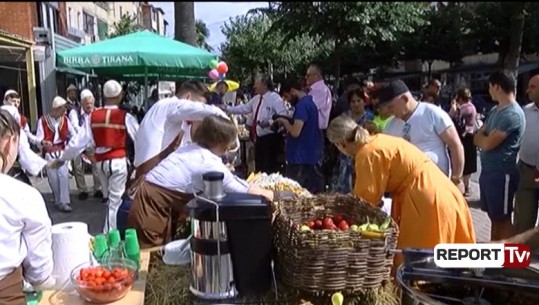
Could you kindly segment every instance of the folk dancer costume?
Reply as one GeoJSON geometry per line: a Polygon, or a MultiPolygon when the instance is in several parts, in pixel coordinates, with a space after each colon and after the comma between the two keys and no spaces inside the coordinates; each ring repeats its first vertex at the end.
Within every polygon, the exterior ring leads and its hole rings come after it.
{"type": "MultiPolygon", "coordinates": [[[[76,132],[66,115],[64,114],[56,118],[51,115],[44,115],[38,120],[36,137],[43,142],[48,142],[52,143],[52,147],[47,147],[42,144],[42,150],[45,160],[50,161],[60,158],[70,138],[74,137],[76,132]]],[[[67,164],[55,168],[47,167],[47,176],[49,184],[54,196],[56,205],[61,211],[68,212],[72,210],[70,206],[69,181],[69,174],[67,164]]],[[[61,107],[65,107],[68,101],[58,96],[53,99],[52,108],[54,111],[61,107]]]]}
{"type": "MultiPolygon", "coordinates": [[[[31,183],[25,172],[25,171],[34,176],[39,174],[40,171],[47,165],[47,161],[42,158],[38,155],[31,149],[25,132],[22,129],[20,133],[19,144],[19,149],[17,159],[18,167],[14,165],[8,173],[11,176],[18,180],[26,183],[31,185],[31,183]]],[[[5,110],[11,114],[15,120],[20,122],[20,116],[18,110],[15,106],[9,105],[2,105],[0,108],[1,109],[5,110]]]]}
{"type": "Polygon", "coordinates": [[[105,83],[103,91],[107,104],[102,108],[97,109],[92,112],[84,127],[71,141],[59,161],[66,161],[72,159],[84,151],[91,142],[95,141],[95,156],[96,164],[103,189],[104,197],[108,198],[108,212],[103,231],[104,233],[117,228],[116,214],[121,204],[121,200],[128,176],[128,170],[126,144],[128,135],[133,141],[138,128],[138,123],[135,117],[117,107],[121,99],[122,87],[117,81],[110,80],[105,83]]]}
{"type": "MultiPolygon", "coordinates": [[[[79,200],[85,200],[88,196],[88,186],[87,188],[84,172],[85,155],[88,156],[93,157],[94,153],[94,143],[91,143],[85,151],[84,153],[76,157],[73,161],[73,175],[75,178],[76,186],[79,191],[79,200]]],[[[85,122],[88,118],[90,114],[85,111],[81,104],[80,106],[75,104],[73,108],[68,115],[73,126],[78,134],[83,127],[85,122]]],[[[92,163],[93,185],[94,196],[103,200],[103,195],[101,191],[101,186],[96,165],[92,163]]],[[[86,99],[91,99],[95,100],[92,92],[87,89],[83,89],[80,95],[82,104],[86,99]]]]}

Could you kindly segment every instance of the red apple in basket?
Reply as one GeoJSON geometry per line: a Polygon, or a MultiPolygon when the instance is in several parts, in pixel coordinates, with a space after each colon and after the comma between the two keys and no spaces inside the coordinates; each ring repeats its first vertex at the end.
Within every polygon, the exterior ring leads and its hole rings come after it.
{"type": "Polygon", "coordinates": [[[335,226],[335,225],[332,218],[330,217],[326,217],[323,221],[323,228],[325,229],[329,229],[332,227],[330,226],[335,226]]]}
{"type": "Polygon", "coordinates": [[[311,222],[310,220],[307,224],[310,229],[314,229],[315,227],[315,222],[311,220],[311,222]]]}
{"type": "Polygon", "coordinates": [[[341,222],[341,220],[342,222],[344,218],[340,215],[337,215],[333,217],[333,220],[335,224],[340,224],[341,222]]]}
{"type": "Polygon", "coordinates": [[[322,229],[323,225],[323,224],[322,220],[316,220],[315,223],[315,229],[322,229]]]}
{"type": "Polygon", "coordinates": [[[342,231],[346,231],[350,228],[349,227],[348,223],[344,220],[343,220],[339,223],[338,228],[342,231]]]}

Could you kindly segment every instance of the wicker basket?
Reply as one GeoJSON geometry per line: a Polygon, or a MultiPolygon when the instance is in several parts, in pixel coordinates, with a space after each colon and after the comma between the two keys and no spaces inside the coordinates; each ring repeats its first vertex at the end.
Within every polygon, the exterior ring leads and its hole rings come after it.
{"type": "Polygon", "coordinates": [[[318,295],[327,294],[338,291],[348,294],[363,292],[367,289],[377,289],[386,281],[390,280],[390,272],[393,261],[393,255],[388,250],[395,248],[398,236],[398,229],[393,221],[383,237],[376,239],[362,237],[361,232],[352,230],[342,231],[317,230],[305,231],[298,230],[298,226],[314,218],[324,217],[328,215],[342,215],[354,224],[363,224],[368,220],[372,223],[381,223],[387,218],[386,214],[377,208],[352,196],[344,195],[320,195],[310,198],[299,198],[280,202],[277,207],[277,214],[274,224],[274,242],[276,249],[277,272],[284,283],[302,291],[318,295]]]}

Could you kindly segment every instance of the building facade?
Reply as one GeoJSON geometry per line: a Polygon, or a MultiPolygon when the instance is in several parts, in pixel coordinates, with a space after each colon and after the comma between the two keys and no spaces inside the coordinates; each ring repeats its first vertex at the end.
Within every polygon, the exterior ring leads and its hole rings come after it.
{"type": "Polygon", "coordinates": [[[137,23],[141,25],[141,9],[140,2],[66,2],[66,13],[69,38],[83,44],[91,43],[106,39],[107,35],[114,29],[114,23],[118,23],[123,15],[128,14],[137,18],[137,23]]]}
{"type": "Polygon", "coordinates": [[[165,19],[165,15],[164,11],[160,8],[152,5],[147,2],[142,2],[141,5],[142,27],[147,30],[152,31],[162,36],[166,36],[166,32],[168,23],[165,19]]]}

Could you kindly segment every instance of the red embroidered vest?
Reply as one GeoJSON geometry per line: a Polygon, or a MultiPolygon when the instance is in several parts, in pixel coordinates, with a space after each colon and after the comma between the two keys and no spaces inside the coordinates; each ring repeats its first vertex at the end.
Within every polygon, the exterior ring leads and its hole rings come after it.
{"type": "Polygon", "coordinates": [[[125,118],[127,114],[126,110],[118,109],[100,108],[93,111],[90,116],[90,119],[93,136],[96,147],[111,148],[108,152],[101,154],[95,154],[96,161],[100,161],[126,157],[126,143],[128,134],[125,122],[125,118]]]}
{"type": "Polygon", "coordinates": [[[43,115],[41,119],[42,128],[44,133],[44,137],[43,140],[53,143],[53,147],[49,149],[44,149],[44,152],[51,152],[56,151],[63,150],[69,138],[68,119],[65,115],[61,117],[58,127],[60,143],[56,144],[54,142],[56,130],[54,126],[53,119],[48,115],[43,115]]]}

